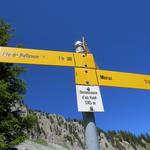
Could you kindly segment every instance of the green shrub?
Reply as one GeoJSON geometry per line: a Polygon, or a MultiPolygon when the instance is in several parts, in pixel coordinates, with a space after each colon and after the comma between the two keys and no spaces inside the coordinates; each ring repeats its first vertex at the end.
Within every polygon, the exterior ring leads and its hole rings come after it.
{"type": "Polygon", "coordinates": [[[46,142],[44,139],[38,138],[35,142],[42,145],[47,146],[48,146],[47,140],[46,142]]]}

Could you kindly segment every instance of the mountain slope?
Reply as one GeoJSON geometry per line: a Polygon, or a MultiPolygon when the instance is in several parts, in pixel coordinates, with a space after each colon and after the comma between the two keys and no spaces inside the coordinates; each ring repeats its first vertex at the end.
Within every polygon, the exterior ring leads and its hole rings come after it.
{"type": "MultiPolygon", "coordinates": [[[[24,143],[18,146],[18,150],[70,150],[82,150],[86,149],[85,145],[84,132],[83,122],[78,120],[67,120],[62,116],[54,114],[50,114],[41,112],[36,112],[37,118],[37,125],[29,134],[29,139],[31,139],[24,142],[24,143]]],[[[119,132],[113,131],[105,132],[100,129],[98,129],[99,142],[100,144],[101,150],[150,150],[150,137],[147,133],[147,135],[142,135],[138,137],[134,135],[131,133],[123,131],[117,131],[119,132]]]]}
{"type": "Polygon", "coordinates": [[[26,140],[26,141],[18,146],[17,145],[18,150],[68,150],[68,149],[59,145],[53,143],[49,143],[46,147],[46,145],[39,144],[35,142],[28,140],[26,140]]]}

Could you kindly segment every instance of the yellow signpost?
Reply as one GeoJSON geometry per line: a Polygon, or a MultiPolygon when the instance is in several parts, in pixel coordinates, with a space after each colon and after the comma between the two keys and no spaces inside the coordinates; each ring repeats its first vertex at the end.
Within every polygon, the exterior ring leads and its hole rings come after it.
{"type": "Polygon", "coordinates": [[[40,65],[46,65],[59,66],[78,67],[96,68],[94,59],[92,54],[84,54],[78,53],[66,52],[47,50],[40,50],[30,49],[20,48],[4,47],[0,47],[0,62],[11,63],[31,64],[40,65]]]}
{"type": "Polygon", "coordinates": [[[90,85],[97,86],[95,85],[102,86],[110,86],[115,87],[132,88],[141,89],[150,90],[150,75],[137,74],[133,73],[118,72],[114,71],[100,70],[93,69],[81,68],[75,68],[75,80],[77,85],[90,85]]]}
{"type": "Polygon", "coordinates": [[[107,86],[120,87],[129,88],[146,89],[150,90],[150,75],[146,75],[130,73],[119,72],[102,70],[97,70],[96,67],[94,58],[92,54],[88,53],[81,53],[63,52],[59,51],[43,50],[38,50],[21,48],[1,47],[0,48],[0,62],[9,63],[17,63],[28,64],[45,65],[62,66],[75,67],[75,76],[76,84],[81,85],[92,85],[107,86]]]}
{"type": "Polygon", "coordinates": [[[150,75],[137,74],[131,73],[118,72],[112,71],[100,70],[98,70],[96,71],[98,79],[98,84],[101,86],[108,86],[117,87],[132,88],[150,90],[150,75]]]}
{"type": "Polygon", "coordinates": [[[91,68],[95,69],[96,67],[95,61],[93,55],[89,53],[85,54],[78,53],[74,53],[74,56],[76,65],[74,66],[78,67],[87,68],[91,68]]]}
{"type": "Polygon", "coordinates": [[[27,49],[21,48],[16,48],[4,47],[0,47],[0,62],[13,63],[33,64],[41,65],[45,65],[68,66],[73,66],[75,65],[74,60],[73,53],[69,52],[60,52],[56,51],[40,50],[27,49]]]}
{"type": "Polygon", "coordinates": [[[88,85],[86,86],[93,85],[91,86],[95,85],[98,86],[98,82],[96,74],[96,70],[94,69],[80,68],[75,68],[75,81],[77,85],[88,85]]]}

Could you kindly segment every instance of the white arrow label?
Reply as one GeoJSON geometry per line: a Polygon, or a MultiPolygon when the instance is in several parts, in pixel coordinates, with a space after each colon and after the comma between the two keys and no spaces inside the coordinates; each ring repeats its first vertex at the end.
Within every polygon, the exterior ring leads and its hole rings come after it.
{"type": "Polygon", "coordinates": [[[104,110],[101,96],[99,86],[90,86],[76,85],[77,102],[78,106],[78,111],[81,112],[103,112],[104,110]]]}

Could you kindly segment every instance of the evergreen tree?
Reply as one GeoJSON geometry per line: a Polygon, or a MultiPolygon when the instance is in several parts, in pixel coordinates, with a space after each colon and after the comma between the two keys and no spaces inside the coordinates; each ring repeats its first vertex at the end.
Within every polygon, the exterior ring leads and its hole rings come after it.
{"type": "MultiPolygon", "coordinates": [[[[25,94],[26,90],[25,82],[21,79],[20,80],[19,76],[24,70],[25,69],[17,65],[4,63],[0,63],[0,150],[9,150],[15,148],[13,147],[23,141],[26,137],[27,136],[25,131],[27,131],[33,126],[35,119],[36,119],[34,115],[30,114],[22,118],[19,112],[20,111],[14,110],[11,108],[16,106],[14,104],[22,102],[23,96],[25,94]]],[[[4,20],[0,19],[0,46],[7,46],[10,39],[11,39],[13,30],[10,24],[6,23],[4,20]]]]}

